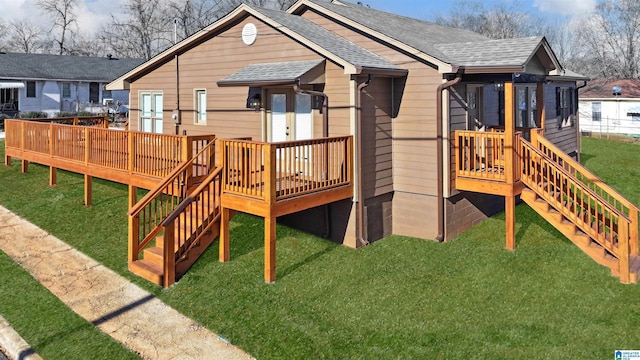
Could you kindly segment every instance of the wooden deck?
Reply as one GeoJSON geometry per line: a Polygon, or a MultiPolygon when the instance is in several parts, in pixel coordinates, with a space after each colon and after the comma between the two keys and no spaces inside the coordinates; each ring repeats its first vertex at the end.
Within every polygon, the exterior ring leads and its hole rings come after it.
{"type": "MultiPolygon", "coordinates": [[[[630,202],[600,179],[544,138],[540,129],[531,129],[529,142],[516,132],[514,140],[509,142],[504,132],[489,132],[455,131],[455,154],[456,158],[455,179],[456,189],[505,196],[507,211],[507,225],[514,227],[515,207],[512,198],[517,195],[585,252],[597,262],[610,268],[613,275],[619,276],[622,283],[637,282],[640,277],[638,250],[638,207],[630,202]]],[[[515,239],[507,232],[507,248],[515,250],[515,239]]]]}
{"type": "Polygon", "coordinates": [[[27,172],[29,161],[50,167],[50,184],[55,185],[57,168],[85,174],[85,205],[91,205],[92,176],[129,185],[129,270],[160,285],[169,286],[191,266],[220,233],[220,261],[229,261],[229,220],[237,210],[265,218],[265,282],[275,281],[275,229],[277,217],[348,198],[353,197],[353,137],[335,137],[283,143],[267,143],[244,140],[217,139],[213,136],[179,136],[107,129],[103,127],[60,124],[54,119],[50,121],[6,120],[5,163],[10,164],[13,157],[21,159],[23,172],[27,172]],[[151,190],[139,201],[137,195],[137,187],[151,190]]]}

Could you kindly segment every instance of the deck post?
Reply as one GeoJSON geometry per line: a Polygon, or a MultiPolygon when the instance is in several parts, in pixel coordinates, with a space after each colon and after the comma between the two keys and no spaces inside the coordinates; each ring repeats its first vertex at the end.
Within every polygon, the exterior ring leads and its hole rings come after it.
{"type": "Polygon", "coordinates": [[[513,193],[515,188],[516,172],[516,162],[515,121],[515,101],[514,86],[513,82],[505,82],[504,87],[505,121],[505,131],[504,135],[506,183],[511,186],[511,193],[505,196],[505,216],[506,238],[506,248],[510,250],[515,250],[516,245],[515,232],[515,197],[513,193]]]}
{"type": "Polygon", "coordinates": [[[219,262],[225,262],[229,261],[230,257],[229,240],[229,226],[230,212],[229,208],[222,207],[221,210],[220,236],[219,245],[219,262]]]}
{"type": "Polygon", "coordinates": [[[163,286],[167,288],[175,283],[176,274],[175,255],[175,222],[171,221],[164,229],[164,243],[163,254],[163,278],[164,282],[163,286]]]}
{"type": "Polygon", "coordinates": [[[275,281],[276,269],[276,217],[269,216],[264,219],[265,232],[264,236],[265,236],[265,251],[264,258],[265,262],[264,269],[264,278],[266,283],[272,283],[275,281]]]}
{"type": "Polygon", "coordinates": [[[88,207],[92,205],[92,176],[85,174],[84,177],[84,205],[88,207]]]}
{"type": "Polygon", "coordinates": [[[138,240],[139,238],[139,217],[135,217],[130,215],[128,217],[128,232],[129,236],[128,241],[128,260],[130,266],[134,261],[138,260],[139,246],[138,240]]]}
{"type": "Polygon", "coordinates": [[[138,201],[138,187],[137,187],[133,185],[129,185],[128,188],[128,204],[129,208],[132,208],[138,201]]]}
{"type": "Polygon", "coordinates": [[[638,210],[635,206],[631,205],[629,207],[629,216],[631,223],[629,231],[630,245],[629,244],[630,250],[630,255],[635,256],[639,256],[638,231],[639,233],[638,226],[638,210]]]}
{"type": "Polygon", "coordinates": [[[50,187],[56,186],[57,182],[57,168],[52,166],[50,166],[49,171],[50,178],[49,185],[50,187]]]}
{"type": "Polygon", "coordinates": [[[546,127],[546,119],[545,115],[546,111],[544,95],[544,83],[537,83],[536,92],[537,119],[536,120],[537,124],[542,130],[542,135],[544,135],[546,127]]]}
{"type": "Polygon", "coordinates": [[[515,230],[515,196],[505,196],[505,211],[506,233],[506,248],[509,250],[514,251],[516,247],[515,230]]]}
{"type": "Polygon", "coordinates": [[[23,159],[21,163],[21,172],[23,173],[27,173],[28,171],[28,166],[29,162],[28,161],[23,159]]]}
{"type": "Polygon", "coordinates": [[[11,166],[11,156],[4,155],[6,156],[5,157],[4,162],[6,166],[11,166]]]}

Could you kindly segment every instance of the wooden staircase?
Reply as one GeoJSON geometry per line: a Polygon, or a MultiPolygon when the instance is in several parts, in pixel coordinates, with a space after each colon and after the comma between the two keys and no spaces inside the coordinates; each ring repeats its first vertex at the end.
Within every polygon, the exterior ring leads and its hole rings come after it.
{"type": "Polygon", "coordinates": [[[133,207],[129,210],[129,270],[154,283],[167,287],[171,285],[185,273],[220,234],[220,221],[221,167],[214,167],[215,149],[215,142],[211,141],[208,145],[204,147],[192,158],[179,166],[133,207]]]}
{"type": "Polygon", "coordinates": [[[521,146],[519,146],[521,161],[521,180],[526,187],[522,190],[521,199],[594,260],[610,269],[612,275],[620,278],[622,283],[637,283],[640,276],[640,258],[638,254],[638,208],[605,184],[598,178],[548,141],[541,136],[532,140],[535,145],[523,139],[519,139],[521,146]]]}

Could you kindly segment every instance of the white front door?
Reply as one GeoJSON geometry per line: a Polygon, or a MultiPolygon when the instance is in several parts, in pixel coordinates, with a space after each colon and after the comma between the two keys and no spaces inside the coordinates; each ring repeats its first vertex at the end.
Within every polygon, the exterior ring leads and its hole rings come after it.
{"type": "Polygon", "coordinates": [[[140,109],[141,114],[140,121],[140,131],[146,132],[163,133],[163,94],[155,92],[144,92],[140,94],[140,109]]]}
{"type": "Polygon", "coordinates": [[[310,95],[302,94],[295,94],[292,90],[286,89],[270,91],[270,115],[268,121],[268,142],[278,142],[313,139],[313,120],[311,103],[312,99],[310,95]]]}

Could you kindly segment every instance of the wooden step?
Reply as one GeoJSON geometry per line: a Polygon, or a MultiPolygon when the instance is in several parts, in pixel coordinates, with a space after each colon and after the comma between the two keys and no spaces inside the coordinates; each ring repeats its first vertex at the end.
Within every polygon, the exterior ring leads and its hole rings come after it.
{"type": "Polygon", "coordinates": [[[159,266],[162,267],[163,265],[163,248],[156,245],[155,247],[152,247],[144,249],[143,254],[143,258],[149,262],[159,266]]]}
{"type": "Polygon", "coordinates": [[[163,285],[163,272],[162,267],[152,263],[149,261],[142,259],[129,264],[129,270],[139,276],[149,281],[158,285],[163,285]]]}

